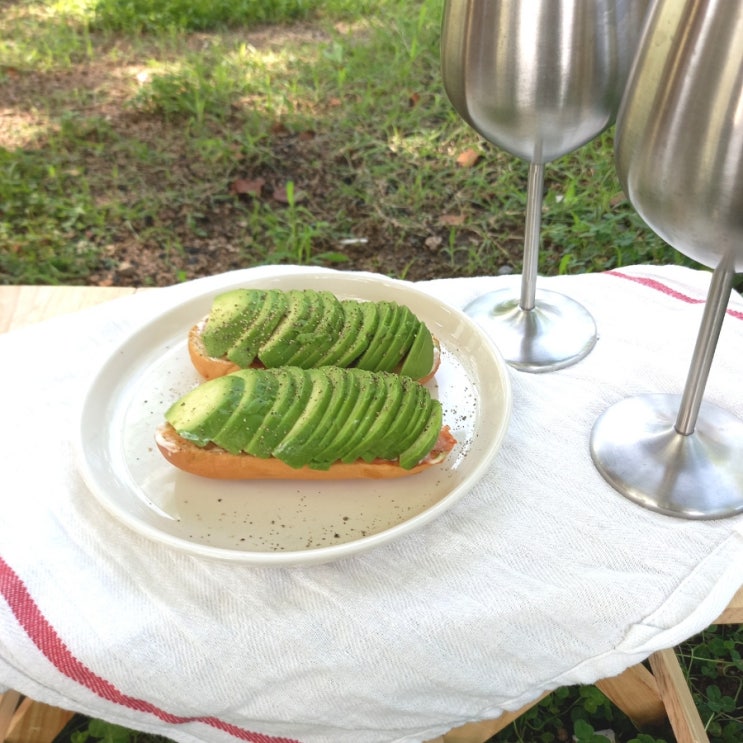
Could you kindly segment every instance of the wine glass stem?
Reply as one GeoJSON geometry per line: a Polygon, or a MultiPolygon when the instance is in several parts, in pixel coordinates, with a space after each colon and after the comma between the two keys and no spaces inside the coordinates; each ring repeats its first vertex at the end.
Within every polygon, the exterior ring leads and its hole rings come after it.
{"type": "Polygon", "coordinates": [[[535,301],[541,226],[541,213],[543,197],[544,169],[544,164],[531,162],[529,167],[527,193],[526,216],[523,267],[522,273],[520,307],[526,311],[533,310],[535,306],[535,301]]]}
{"type": "Polygon", "coordinates": [[[676,431],[682,435],[689,435],[694,432],[701,403],[720,332],[730,297],[735,273],[729,265],[730,261],[723,259],[718,265],[713,274],[700,327],[675,425],[676,431]]]}

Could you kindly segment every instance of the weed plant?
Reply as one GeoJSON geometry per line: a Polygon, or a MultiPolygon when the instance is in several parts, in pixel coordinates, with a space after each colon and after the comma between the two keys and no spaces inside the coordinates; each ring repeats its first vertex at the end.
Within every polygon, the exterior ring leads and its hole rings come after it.
{"type": "MultiPolygon", "coordinates": [[[[0,33],[0,79],[19,96],[22,106],[8,108],[8,126],[0,137],[0,283],[122,282],[116,267],[146,259],[159,263],[134,278],[164,284],[211,270],[273,262],[340,263],[413,279],[519,271],[521,262],[527,165],[483,141],[457,117],[443,91],[438,60],[442,0],[359,2],[348,0],[242,0],[223,2],[167,0],[27,0],[8,6],[0,33]],[[229,185],[247,174],[265,179],[270,189],[293,187],[303,197],[290,204],[264,198],[236,198],[229,185]],[[247,34],[284,29],[281,43],[256,45],[247,34]],[[481,154],[473,168],[458,167],[457,156],[470,148],[481,154]]],[[[633,263],[690,263],[647,229],[622,196],[613,165],[612,130],[546,168],[541,274],[595,271],[633,263]]]]}
{"type": "MultiPolygon", "coordinates": [[[[438,41],[443,0],[209,0],[20,0],[3,4],[0,32],[0,83],[7,92],[0,136],[0,283],[101,283],[124,280],[120,250],[158,260],[158,273],[134,275],[138,284],[179,281],[220,268],[283,262],[361,267],[407,278],[487,274],[520,269],[527,165],[481,141],[453,112],[440,81],[438,41]],[[254,43],[247,34],[266,30],[281,31],[281,44],[254,43]],[[458,167],[457,157],[469,149],[480,155],[473,167],[458,167]],[[234,183],[253,178],[252,196],[235,194],[234,183]],[[260,197],[263,180],[281,200],[260,197]],[[363,263],[351,246],[366,245],[363,263]]],[[[613,165],[611,129],[585,147],[547,166],[539,272],[551,274],[598,271],[634,263],[691,263],[650,232],[623,198],[613,165]]],[[[743,740],[741,628],[713,627],[681,646],[682,659],[712,743],[739,743],[743,740]]],[[[579,743],[603,741],[596,731],[612,728],[622,743],[672,743],[668,730],[640,734],[593,686],[558,690],[494,739],[501,743],[551,743],[575,737],[579,743]]],[[[94,720],[75,732],[72,741],[149,741],[154,739],[94,720]]]]}

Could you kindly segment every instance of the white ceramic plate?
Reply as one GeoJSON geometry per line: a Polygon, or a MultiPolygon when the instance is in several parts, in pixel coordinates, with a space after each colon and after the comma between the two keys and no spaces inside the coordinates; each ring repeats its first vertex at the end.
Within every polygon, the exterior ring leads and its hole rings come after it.
{"type": "Polygon", "coordinates": [[[386,543],[429,522],[465,495],[485,472],[501,445],[511,413],[511,391],[507,367],[496,348],[479,327],[463,314],[408,284],[372,274],[306,272],[238,282],[234,276],[215,290],[213,284],[137,330],[117,348],[95,378],[84,401],[78,443],[81,471],[92,493],[118,519],[145,536],[190,553],[258,565],[288,565],[326,562],[386,543]],[[171,402],[201,381],[189,362],[186,342],[188,329],[207,313],[215,294],[239,286],[258,286],[285,289],[312,288],[333,291],[338,297],[393,300],[408,305],[442,342],[442,364],[429,389],[443,403],[444,419],[459,442],[443,465],[400,480],[309,481],[215,481],[184,473],[167,463],[154,445],[154,432],[171,402]]]}

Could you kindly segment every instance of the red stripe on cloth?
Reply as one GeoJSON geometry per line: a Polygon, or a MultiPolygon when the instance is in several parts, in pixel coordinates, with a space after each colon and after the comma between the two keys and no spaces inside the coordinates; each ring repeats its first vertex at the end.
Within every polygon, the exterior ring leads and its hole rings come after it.
{"type": "Polygon", "coordinates": [[[212,717],[184,717],[171,714],[144,700],[122,693],[114,685],[95,673],[75,657],[39,609],[22,580],[0,556],[0,594],[4,597],[17,620],[32,641],[49,661],[63,674],[91,691],[101,698],[139,712],[148,713],[169,724],[202,723],[250,743],[299,743],[295,740],[252,732],[212,717]]]}
{"type": "MultiPolygon", "coordinates": [[[[706,297],[702,299],[691,297],[675,290],[656,280],[648,278],[629,275],[617,270],[611,270],[606,272],[607,274],[628,280],[645,286],[654,289],[672,297],[691,304],[702,304],[706,301],[706,297]]],[[[743,312],[731,309],[726,309],[727,314],[738,319],[743,319],[743,312]]]]}

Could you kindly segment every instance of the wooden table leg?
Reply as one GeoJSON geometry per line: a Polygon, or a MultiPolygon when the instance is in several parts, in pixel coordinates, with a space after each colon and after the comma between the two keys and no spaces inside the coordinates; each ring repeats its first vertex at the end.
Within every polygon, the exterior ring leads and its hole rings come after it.
{"type": "Polygon", "coordinates": [[[649,661],[661,695],[665,703],[667,714],[678,743],[709,743],[709,739],[676,654],[672,648],[656,652],[650,656],[649,661]]]}
{"type": "Polygon", "coordinates": [[[13,690],[9,690],[0,696],[0,742],[4,742],[11,725],[12,720],[21,698],[20,694],[13,690]]]}
{"type": "Polygon", "coordinates": [[[635,726],[640,729],[664,723],[667,719],[666,709],[655,678],[641,663],[627,669],[617,676],[600,680],[595,685],[621,710],[628,716],[635,726]]]}
{"type": "Polygon", "coordinates": [[[516,711],[504,713],[496,719],[469,723],[451,730],[443,735],[431,740],[425,743],[483,743],[509,725],[547,696],[549,692],[542,695],[516,711]]]}

